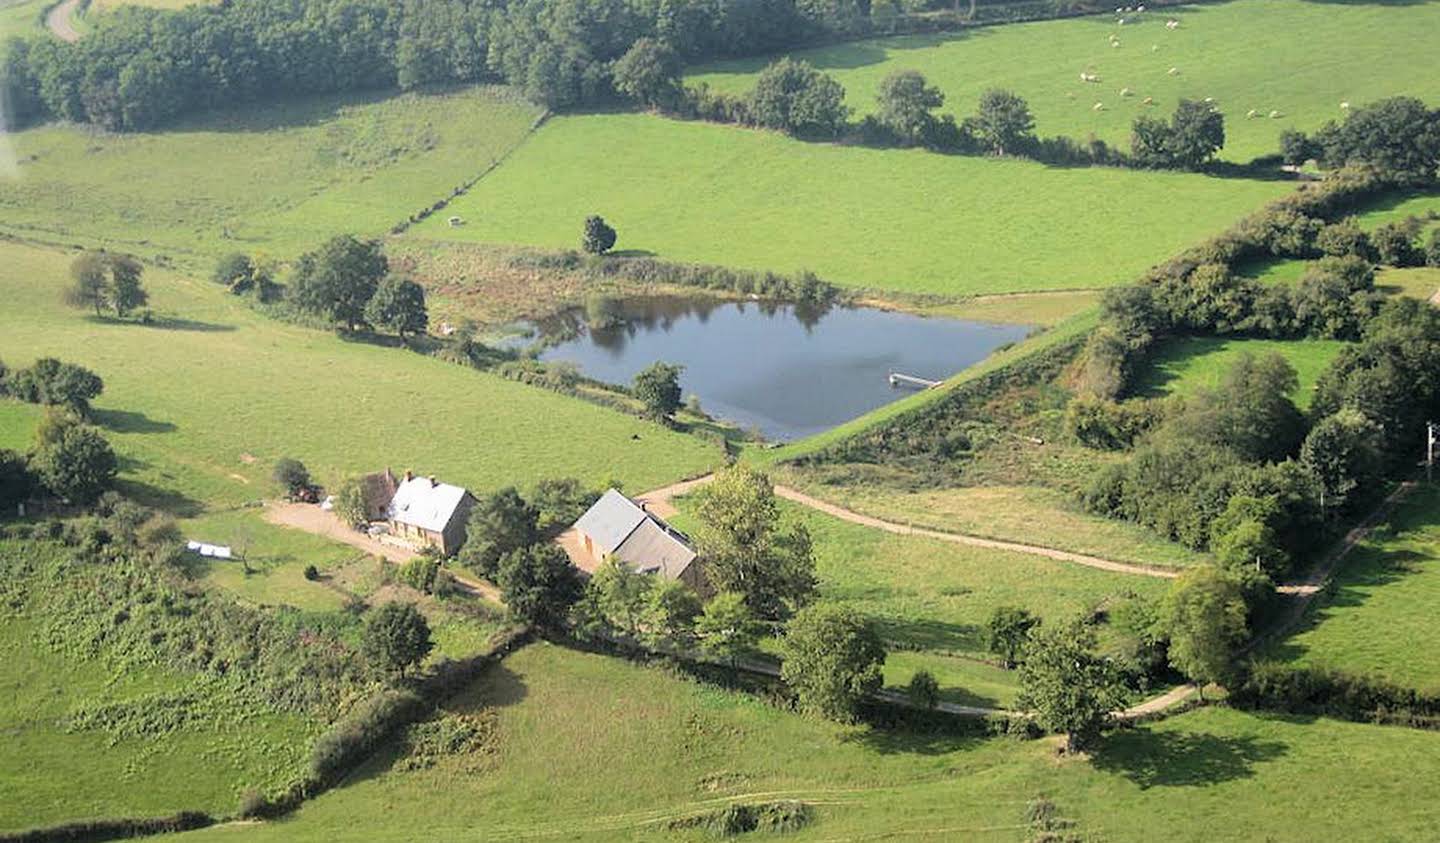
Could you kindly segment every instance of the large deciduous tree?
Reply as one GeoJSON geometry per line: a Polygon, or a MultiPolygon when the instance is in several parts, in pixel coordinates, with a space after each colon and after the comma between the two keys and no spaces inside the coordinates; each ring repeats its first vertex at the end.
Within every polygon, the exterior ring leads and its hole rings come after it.
{"type": "Polygon", "coordinates": [[[831,138],[839,135],[849,117],[849,109],[844,104],[844,89],[836,80],[818,71],[806,62],[784,58],[764,68],[748,98],[751,117],[761,127],[779,130],[796,136],[831,138]]]}
{"type": "Polygon", "coordinates": [[[1214,565],[1202,565],[1185,572],[1172,584],[1162,607],[1162,624],[1170,636],[1169,658],[1172,665],[1203,690],[1204,684],[1226,682],[1231,675],[1236,647],[1245,639],[1247,610],[1239,580],[1214,565]]]}
{"type": "Polygon", "coordinates": [[[380,283],[365,309],[365,318],[372,326],[393,331],[403,341],[408,334],[421,334],[429,327],[424,288],[411,280],[390,276],[380,283]]]}
{"type": "Polygon", "coordinates": [[[820,604],[804,608],[788,622],[782,644],[782,677],[794,693],[801,708],[827,718],[843,721],[853,721],[859,702],[882,686],[886,652],[874,624],[848,607],[820,604]]]}
{"type": "Polygon", "coordinates": [[[489,579],[494,579],[498,573],[501,559],[512,552],[529,547],[539,541],[538,512],[512,487],[505,487],[482,499],[472,509],[467,522],[466,541],[459,554],[459,561],[489,579]]]}
{"type": "Polygon", "coordinates": [[[113,486],[118,468],[116,455],[100,431],[71,418],[57,416],[48,424],[43,426],[40,441],[29,461],[29,468],[49,492],[72,503],[83,505],[92,503],[113,486]]]}
{"type": "Polygon", "coordinates": [[[989,651],[1002,659],[1005,667],[1010,668],[1019,662],[1030,631],[1041,621],[1028,611],[1022,608],[1007,606],[999,606],[993,612],[986,626],[986,641],[989,651]]]}
{"type": "Polygon", "coordinates": [[[992,89],[985,92],[980,99],[976,115],[967,121],[973,134],[995,155],[1020,154],[1035,141],[1034,131],[1034,119],[1025,100],[1012,92],[1000,89],[992,89]]]}
{"type": "Polygon", "coordinates": [[[812,539],[803,524],[783,525],[770,477],[748,466],[738,465],[719,471],[713,481],[698,493],[699,503],[696,514],[700,523],[695,536],[708,579],[718,590],[740,592],[758,617],[769,620],[782,620],[813,599],[817,585],[812,539]]]}
{"type": "Polygon", "coordinates": [[[938,121],[932,111],[944,104],[944,94],[936,87],[928,85],[924,76],[915,70],[898,70],[888,75],[881,83],[877,97],[878,109],[875,120],[904,142],[915,144],[923,143],[933,132],[938,121]]]}
{"type": "Polygon", "coordinates": [[[333,321],[343,323],[352,331],[364,321],[366,307],[390,267],[378,241],[362,241],[351,235],[341,235],[331,239],[317,250],[303,254],[297,261],[291,291],[292,301],[301,309],[333,321]]]}
{"type": "Polygon", "coordinates": [[[681,82],[682,64],[676,52],[667,44],[654,38],[642,37],[636,41],[612,67],[613,84],[617,92],[642,104],[654,108],[670,108],[678,102],[683,92],[681,82]]]}
{"type": "Polygon", "coordinates": [[[518,619],[543,628],[558,629],[564,624],[570,608],[581,596],[583,587],[578,574],[564,550],[554,544],[540,543],[511,551],[500,561],[497,581],[507,608],[518,619]]]}
{"type": "Polygon", "coordinates": [[[424,616],[412,603],[389,602],[374,610],[367,616],[362,635],[362,652],[372,665],[387,673],[394,673],[403,677],[408,669],[420,663],[433,648],[430,628],[424,616]]]}
{"type": "Polygon", "coordinates": [[[679,381],[683,367],[658,361],[635,375],[632,389],[634,396],[641,401],[646,417],[658,422],[664,422],[680,409],[682,392],[679,381]]]}
{"type": "Polygon", "coordinates": [[[1095,653],[1095,633],[1086,625],[1075,623],[1066,625],[1044,625],[1032,631],[1020,672],[1021,691],[1015,703],[1019,709],[1033,712],[1036,723],[1046,730],[1066,734],[1066,749],[1074,753],[1092,746],[1110,720],[1112,713],[1124,705],[1125,691],[1121,669],[1110,660],[1095,653]]]}

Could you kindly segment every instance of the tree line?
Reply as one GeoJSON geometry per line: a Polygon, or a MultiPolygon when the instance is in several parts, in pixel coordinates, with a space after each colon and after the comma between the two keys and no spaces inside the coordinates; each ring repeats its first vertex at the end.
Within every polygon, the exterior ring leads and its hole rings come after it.
{"type": "Polygon", "coordinates": [[[73,44],[50,38],[14,39],[4,47],[0,79],[14,117],[21,121],[48,117],[124,130],[153,128],[188,112],[278,97],[452,83],[504,82],[520,88],[533,100],[556,109],[614,98],[613,65],[642,37],[661,39],[686,61],[778,51],[813,39],[869,31],[872,4],[863,0],[669,0],[653,3],[628,0],[236,0],[172,11],[127,7],[97,19],[95,30],[73,44]]]}

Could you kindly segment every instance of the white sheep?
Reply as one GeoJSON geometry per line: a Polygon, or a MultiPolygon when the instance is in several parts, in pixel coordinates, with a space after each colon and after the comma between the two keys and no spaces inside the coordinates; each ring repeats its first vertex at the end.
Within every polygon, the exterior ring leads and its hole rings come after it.
{"type": "Polygon", "coordinates": [[[1143,4],[1136,7],[1136,12],[1141,13],[1146,12],[1146,8],[1143,4]]]}
{"type": "Polygon", "coordinates": [[[1166,21],[1166,28],[1173,31],[1179,27],[1180,23],[1177,19],[1171,19],[1166,21]]]}
{"type": "Polygon", "coordinates": [[[1152,52],[1158,52],[1160,48],[1161,47],[1157,44],[1153,44],[1155,45],[1152,45],[1152,52]]]}
{"type": "Polygon", "coordinates": [[[1350,102],[1346,101],[1340,103],[1340,108],[1343,110],[1350,110],[1351,106],[1350,102]]]}
{"type": "Polygon", "coordinates": [[[1247,119],[1253,119],[1259,116],[1258,110],[1254,109],[1250,109],[1246,115],[1247,119]]]}
{"type": "Polygon", "coordinates": [[[1101,102],[1096,102],[1093,107],[1093,110],[1097,112],[1105,110],[1105,105],[1101,102]]]}
{"type": "Polygon", "coordinates": [[[1180,74],[1180,70],[1176,67],[1171,67],[1167,72],[1168,75],[1173,76],[1177,76],[1180,74]]]}
{"type": "Polygon", "coordinates": [[[1213,97],[1205,97],[1203,100],[1204,103],[1209,104],[1215,103],[1213,97]]]}
{"type": "Polygon", "coordinates": [[[1111,42],[1112,48],[1121,48],[1121,43],[1117,40],[1111,42]]]}
{"type": "Polygon", "coordinates": [[[1269,114],[1270,119],[1278,119],[1284,116],[1282,112],[1278,110],[1272,110],[1269,114]]]}
{"type": "Polygon", "coordinates": [[[1129,97],[1134,95],[1134,92],[1130,88],[1126,87],[1120,90],[1120,96],[1125,97],[1129,97]]]}
{"type": "Polygon", "coordinates": [[[1153,97],[1148,96],[1142,101],[1144,105],[1149,106],[1154,106],[1154,101],[1153,97]]]}

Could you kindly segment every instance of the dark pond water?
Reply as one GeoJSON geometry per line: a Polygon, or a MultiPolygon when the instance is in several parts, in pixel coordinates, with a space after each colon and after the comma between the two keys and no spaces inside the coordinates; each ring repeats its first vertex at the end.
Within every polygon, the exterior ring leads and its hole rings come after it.
{"type": "Polygon", "coordinates": [[[790,441],[823,431],[908,394],[907,388],[891,388],[888,377],[891,371],[938,381],[986,357],[995,347],[1026,337],[1029,327],[926,317],[864,308],[836,308],[823,312],[763,302],[714,302],[667,298],[642,298],[610,304],[612,314],[618,310],[619,326],[591,328],[582,309],[541,328],[574,335],[543,352],[541,360],[573,362],[587,376],[606,382],[628,384],[638,372],[658,360],[685,366],[680,382],[685,396],[697,395],[705,412],[748,428],[757,428],[770,440],[790,441]]]}

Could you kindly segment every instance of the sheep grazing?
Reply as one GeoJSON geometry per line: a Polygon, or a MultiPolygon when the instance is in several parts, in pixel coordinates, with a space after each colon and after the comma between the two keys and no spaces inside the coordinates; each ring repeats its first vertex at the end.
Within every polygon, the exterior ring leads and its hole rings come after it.
{"type": "Polygon", "coordinates": [[[1142,13],[1146,11],[1146,7],[1142,4],[1137,6],[1135,10],[1138,13],[1142,13]]]}
{"type": "Polygon", "coordinates": [[[1166,21],[1166,28],[1170,30],[1174,30],[1178,28],[1181,23],[1177,20],[1172,18],[1166,21]]]}
{"type": "Polygon", "coordinates": [[[1122,26],[1126,24],[1127,20],[1127,19],[1122,17],[1118,19],[1117,24],[1122,26]]]}
{"type": "Polygon", "coordinates": [[[1092,83],[1096,83],[1100,82],[1100,77],[1096,74],[1085,72],[1080,72],[1080,80],[1083,82],[1092,83]]]}
{"type": "Polygon", "coordinates": [[[1269,114],[1270,119],[1278,119],[1284,116],[1282,112],[1278,110],[1272,110],[1269,114]]]}
{"type": "Polygon", "coordinates": [[[1259,116],[1259,112],[1255,109],[1250,109],[1246,115],[1247,119],[1254,119],[1259,116]]]}
{"type": "Polygon", "coordinates": [[[1346,101],[1340,103],[1340,108],[1343,110],[1350,110],[1351,106],[1350,102],[1346,101]]]}
{"type": "Polygon", "coordinates": [[[1204,103],[1209,104],[1215,103],[1213,97],[1205,97],[1203,100],[1204,103]]]}
{"type": "Polygon", "coordinates": [[[1161,47],[1157,44],[1153,44],[1155,45],[1152,45],[1152,52],[1158,52],[1160,48],[1161,47]]]}
{"type": "Polygon", "coordinates": [[[1154,106],[1154,101],[1153,97],[1148,96],[1141,102],[1147,106],[1154,106]]]}
{"type": "Polygon", "coordinates": [[[1126,87],[1120,90],[1119,94],[1123,97],[1129,97],[1134,95],[1134,92],[1130,88],[1126,87]]]}
{"type": "Polygon", "coordinates": [[[1101,102],[1096,102],[1093,107],[1093,110],[1098,112],[1105,110],[1105,105],[1101,102]]]}
{"type": "Polygon", "coordinates": [[[1171,67],[1167,72],[1168,75],[1173,76],[1177,76],[1180,74],[1180,70],[1176,67],[1171,67]]]}

